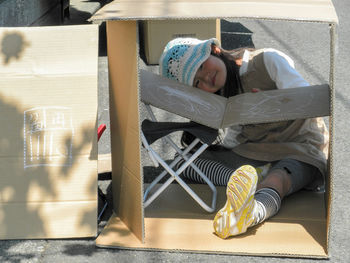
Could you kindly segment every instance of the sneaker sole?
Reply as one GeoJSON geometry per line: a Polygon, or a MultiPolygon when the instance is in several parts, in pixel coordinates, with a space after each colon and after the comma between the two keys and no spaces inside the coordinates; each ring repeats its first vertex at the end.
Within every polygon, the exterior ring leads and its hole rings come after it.
{"type": "Polygon", "coordinates": [[[249,215],[254,207],[254,195],[256,188],[258,177],[255,168],[249,165],[245,165],[237,169],[231,176],[226,189],[227,200],[225,205],[215,216],[213,225],[215,233],[220,237],[223,238],[244,233],[249,226],[253,223],[253,218],[249,215]]]}

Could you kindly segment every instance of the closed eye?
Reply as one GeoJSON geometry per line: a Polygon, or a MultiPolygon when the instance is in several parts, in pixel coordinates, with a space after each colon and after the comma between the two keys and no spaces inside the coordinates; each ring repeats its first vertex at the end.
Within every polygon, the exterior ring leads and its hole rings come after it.
{"type": "Polygon", "coordinates": [[[199,80],[195,80],[194,87],[198,88],[199,82],[199,80]]]}

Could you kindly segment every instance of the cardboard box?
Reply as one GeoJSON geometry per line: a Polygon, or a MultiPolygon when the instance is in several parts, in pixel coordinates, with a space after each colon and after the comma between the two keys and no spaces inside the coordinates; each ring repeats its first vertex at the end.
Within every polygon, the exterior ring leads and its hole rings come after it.
{"type": "Polygon", "coordinates": [[[144,46],[143,47],[147,64],[153,65],[159,63],[159,59],[163,51],[166,44],[171,40],[175,38],[182,37],[189,37],[201,39],[217,38],[220,42],[220,19],[214,19],[208,20],[209,19],[205,20],[157,20],[143,21],[141,24],[141,31],[142,33],[144,46]]]}
{"type": "Polygon", "coordinates": [[[96,236],[97,230],[97,109],[98,25],[83,26],[7,28],[0,28],[0,156],[0,239],[19,239],[87,237],[96,236]]]}
{"type": "MultiPolygon", "coordinates": [[[[211,253],[262,255],[320,258],[329,258],[329,232],[331,221],[331,213],[333,178],[333,163],[332,159],[333,137],[334,64],[336,27],[338,19],[331,1],[327,0],[317,4],[312,1],[255,1],[198,1],[121,0],[110,3],[100,10],[91,19],[96,22],[107,21],[107,35],[110,83],[111,134],[112,152],[112,179],[114,214],[105,228],[96,241],[97,246],[106,247],[184,251],[211,253]],[[251,229],[245,234],[239,237],[223,240],[213,235],[212,222],[214,214],[207,214],[194,203],[184,191],[175,184],[168,187],[167,193],[160,196],[145,210],[143,206],[143,176],[141,156],[139,102],[140,97],[139,84],[137,20],[167,19],[172,20],[180,19],[227,18],[265,19],[324,23],[330,25],[330,96],[329,100],[330,110],[330,153],[326,193],[301,192],[286,199],[280,212],[273,218],[258,226],[251,229]]],[[[225,200],[224,189],[218,187],[218,199],[217,206],[219,209],[225,200]]],[[[202,185],[197,185],[202,193],[207,193],[202,185]]]]}

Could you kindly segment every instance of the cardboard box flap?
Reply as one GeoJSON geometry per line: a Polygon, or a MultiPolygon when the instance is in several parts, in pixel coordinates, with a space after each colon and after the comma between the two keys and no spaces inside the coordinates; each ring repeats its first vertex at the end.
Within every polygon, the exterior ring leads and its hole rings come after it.
{"type": "Polygon", "coordinates": [[[143,70],[140,70],[140,76],[141,98],[143,102],[173,113],[177,114],[183,117],[191,119],[199,123],[215,128],[219,128],[222,123],[222,117],[225,111],[227,100],[226,98],[197,89],[163,77],[159,75],[143,70]]]}
{"type": "Polygon", "coordinates": [[[29,77],[33,77],[72,76],[82,75],[95,77],[98,56],[95,45],[86,45],[86,41],[98,43],[97,25],[80,25],[79,27],[75,26],[54,27],[36,27],[24,27],[0,28],[1,39],[0,37],[1,49],[0,57],[1,63],[0,78],[29,77]],[[64,47],[67,41],[71,41],[70,46],[71,49],[69,53],[64,47]],[[85,59],[81,59],[83,54],[90,54],[85,59]],[[41,39],[44,34],[46,39],[41,39]]]}
{"type": "Polygon", "coordinates": [[[66,238],[95,236],[97,232],[96,220],[97,216],[97,125],[98,25],[78,25],[74,26],[29,27],[12,27],[0,28],[0,120],[2,124],[0,130],[0,239],[66,238]]]}
{"type": "Polygon", "coordinates": [[[280,90],[274,90],[255,93],[245,93],[230,98],[226,98],[191,87],[163,77],[153,73],[141,69],[141,101],[147,103],[210,127],[218,129],[234,125],[259,123],[315,117],[324,116],[328,116],[330,107],[329,96],[329,88],[328,84],[280,90]]]}
{"type": "Polygon", "coordinates": [[[112,161],[112,171],[113,209],[123,221],[135,234],[140,240],[144,240],[143,205],[142,207],[143,185],[140,148],[141,148],[139,126],[140,122],[139,117],[139,90],[138,85],[139,81],[138,76],[138,50],[136,28],[138,24],[134,21],[107,21],[107,32],[109,36],[107,42],[109,69],[110,129],[111,133],[112,161]]]}
{"type": "Polygon", "coordinates": [[[316,22],[338,23],[338,19],[333,5],[331,0],[323,0],[319,1],[309,0],[233,0],[231,1],[221,0],[216,1],[208,0],[119,0],[111,3],[105,6],[97,12],[90,20],[94,21],[119,20],[181,19],[189,18],[193,19],[204,18],[234,18],[232,17],[242,18],[292,20],[316,22]],[[192,11],[197,9],[197,13],[192,11]]]}
{"type": "Polygon", "coordinates": [[[305,87],[294,88],[279,90],[272,90],[255,93],[246,93],[231,97],[227,100],[226,110],[223,121],[222,127],[226,127],[235,124],[248,124],[270,122],[306,118],[329,116],[330,114],[330,106],[329,87],[326,83],[322,85],[316,85],[305,87]]]}
{"type": "MultiPolygon", "coordinates": [[[[216,236],[213,232],[213,220],[215,214],[205,213],[191,197],[178,184],[172,184],[167,190],[167,194],[155,200],[145,211],[145,224],[147,235],[143,244],[124,224],[117,216],[112,216],[108,224],[96,240],[97,246],[103,247],[108,246],[138,249],[148,249],[182,251],[190,251],[220,254],[232,253],[239,254],[272,256],[281,255],[289,256],[323,258],[327,257],[326,248],[326,222],[324,202],[324,194],[303,191],[285,199],[283,206],[278,214],[261,225],[249,229],[246,234],[224,240],[216,236]]],[[[190,186],[204,198],[210,198],[210,193],[205,185],[197,185],[193,184],[190,186]]],[[[226,202],[225,187],[217,187],[218,193],[217,208],[222,207],[226,202]]]]}

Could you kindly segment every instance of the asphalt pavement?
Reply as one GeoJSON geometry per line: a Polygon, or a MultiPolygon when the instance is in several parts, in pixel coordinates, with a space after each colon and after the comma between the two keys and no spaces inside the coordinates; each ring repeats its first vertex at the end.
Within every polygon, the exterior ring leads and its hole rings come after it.
{"type": "MultiPolygon", "coordinates": [[[[349,115],[350,111],[350,82],[349,78],[350,62],[350,22],[348,14],[350,7],[350,1],[333,0],[339,19],[335,83],[335,140],[333,152],[334,166],[334,181],[332,215],[330,242],[330,257],[329,262],[335,263],[342,262],[350,262],[350,226],[349,222],[350,214],[350,192],[348,188],[350,184],[350,157],[349,153],[350,143],[348,138],[350,125],[349,115]]],[[[119,249],[104,249],[95,247],[95,238],[86,238],[84,239],[47,240],[6,240],[0,241],[0,262],[100,262],[244,262],[317,262],[320,260],[292,258],[242,256],[176,252],[143,251],[119,249]]],[[[328,82],[329,74],[329,30],[328,25],[313,23],[281,22],[274,21],[259,21],[239,19],[222,21],[222,43],[224,47],[230,48],[231,40],[240,36],[240,41],[242,45],[252,44],[256,47],[272,47],[285,52],[293,58],[297,69],[309,83],[318,84],[328,82]]],[[[99,77],[99,123],[108,123],[108,74],[105,36],[105,24],[100,24],[99,77]]],[[[71,0],[71,17],[63,24],[83,24],[98,9],[108,1],[95,1],[71,0]]],[[[110,154],[109,133],[108,128],[99,143],[99,154],[110,154]]],[[[99,232],[103,228],[111,212],[109,209],[99,224],[99,232]]],[[[106,180],[99,183],[103,190],[109,194],[110,181],[106,180]]]]}

